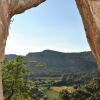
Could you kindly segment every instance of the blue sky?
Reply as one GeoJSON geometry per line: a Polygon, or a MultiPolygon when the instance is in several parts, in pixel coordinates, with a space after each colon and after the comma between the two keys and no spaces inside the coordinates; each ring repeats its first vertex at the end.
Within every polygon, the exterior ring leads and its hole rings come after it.
{"type": "Polygon", "coordinates": [[[17,15],[12,18],[14,20],[11,25],[10,28],[10,32],[7,43],[6,50],[6,54],[19,54],[24,55],[28,53],[29,52],[35,52],[42,51],[46,49],[49,49],[64,52],[77,52],[86,51],[90,50],[89,46],[87,42],[83,26],[80,16],[75,3],[75,0],[47,0],[46,2],[35,8],[33,8],[27,11],[22,14],[17,15]]]}

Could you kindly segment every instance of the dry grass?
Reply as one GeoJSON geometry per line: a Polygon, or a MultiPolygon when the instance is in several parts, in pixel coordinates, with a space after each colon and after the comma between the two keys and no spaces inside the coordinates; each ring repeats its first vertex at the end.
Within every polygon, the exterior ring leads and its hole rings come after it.
{"type": "Polygon", "coordinates": [[[65,89],[67,89],[69,93],[71,93],[75,91],[76,90],[72,87],[63,86],[59,87],[51,87],[52,90],[56,92],[59,92],[65,89]]]}

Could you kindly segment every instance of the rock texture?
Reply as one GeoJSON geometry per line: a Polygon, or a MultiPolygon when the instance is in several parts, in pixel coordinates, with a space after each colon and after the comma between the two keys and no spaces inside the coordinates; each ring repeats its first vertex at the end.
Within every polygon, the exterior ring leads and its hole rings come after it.
{"type": "Polygon", "coordinates": [[[39,5],[40,4],[46,0],[0,0],[0,96],[0,100],[3,100],[3,96],[2,81],[2,69],[1,71],[2,67],[1,66],[2,66],[1,62],[2,62],[4,58],[5,48],[7,38],[9,31],[8,33],[11,18],[16,14],[18,14],[24,12],[24,11],[33,7],[35,7],[39,5]]]}
{"type": "Polygon", "coordinates": [[[100,0],[76,0],[76,3],[81,15],[83,21],[85,32],[86,30],[86,36],[91,48],[94,55],[96,59],[98,65],[98,69],[100,72],[100,0]]]}

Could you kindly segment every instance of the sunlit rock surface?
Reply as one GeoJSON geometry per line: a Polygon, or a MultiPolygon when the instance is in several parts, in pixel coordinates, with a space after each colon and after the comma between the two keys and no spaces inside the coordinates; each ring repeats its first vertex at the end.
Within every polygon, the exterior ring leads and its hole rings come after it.
{"type": "Polygon", "coordinates": [[[85,32],[86,30],[86,36],[91,48],[94,55],[98,64],[98,68],[100,72],[100,0],[76,0],[76,3],[81,15],[83,21],[85,32]]]}

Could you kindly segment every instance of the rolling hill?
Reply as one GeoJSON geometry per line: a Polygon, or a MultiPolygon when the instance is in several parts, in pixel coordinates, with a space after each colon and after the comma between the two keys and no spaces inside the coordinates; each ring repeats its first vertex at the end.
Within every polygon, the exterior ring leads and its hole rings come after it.
{"type": "MultiPolygon", "coordinates": [[[[56,51],[50,50],[45,50],[41,52],[30,53],[25,56],[24,57],[27,63],[27,68],[32,71],[34,75],[41,76],[53,76],[58,75],[58,76],[62,74],[63,73],[74,73],[72,74],[79,73],[91,73],[89,74],[96,72],[97,72],[97,65],[95,60],[91,52],[90,51],[88,52],[72,53],[64,53],[56,51]]],[[[6,57],[10,60],[14,59],[17,55],[6,55],[6,57]]]]}

